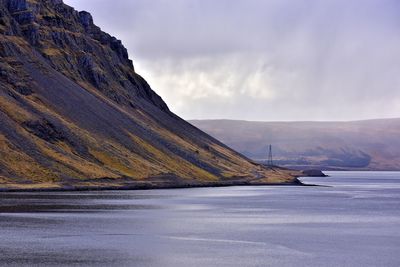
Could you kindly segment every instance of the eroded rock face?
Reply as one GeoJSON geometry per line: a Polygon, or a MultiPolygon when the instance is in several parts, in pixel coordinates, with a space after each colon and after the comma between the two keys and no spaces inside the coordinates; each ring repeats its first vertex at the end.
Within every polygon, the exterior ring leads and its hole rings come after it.
{"type": "Polygon", "coordinates": [[[80,13],[79,11],[79,17],[80,21],[84,27],[86,31],[90,31],[89,30],[93,25],[93,19],[90,13],[85,11],[81,11],[80,13]]]}
{"type": "Polygon", "coordinates": [[[23,123],[23,125],[27,130],[43,140],[50,142],[64,141],[66,139],[65,138],[62,131],[58,129],[57,128],[54,124],[46,120],[37,120],[35,121],[28,121],[23,123]]]}
{"type": "Polygon", "coordinates": [[[133,62],[129,59],[127,50],[120,40],[104,32],[94,24],[91,14],[85,11],[79,12],[68,6],[59,0],[28,1],[24,0],[3,0],[7,9],[1,9],[2,13],[9,13],[12,18],[12,22],[4,22],[10,26],[7,34],[14,35],[21,34],[45,57],[51,62],[53,67],[75,81],[80,81],[94,87],[112,99],[118,99],[120,104],[129,105],[138,97],[143,98],[154,105],[168,112],[168,107],[156,93],[146,84],[141,82],[142,78],[134,72],[133,62]]]}
{"type": "Polygon", "coordinates": [[[21,11],[26,11],[28,7],[27,2],[26,0],[8,0],[6,5],[8,9],[11,13],[13,13],[21,11]]]}

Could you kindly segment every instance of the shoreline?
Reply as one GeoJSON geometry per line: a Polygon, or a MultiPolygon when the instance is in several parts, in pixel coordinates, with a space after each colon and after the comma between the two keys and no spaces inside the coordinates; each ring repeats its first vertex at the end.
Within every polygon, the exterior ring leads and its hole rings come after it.
{"type": "Polygon", "coordinates": [[[177,189],[202,188],[224,187],[243,186],[320,186],[318,185],[310,184],[306,184],[302,182],[297,178],[302,177],[306,177],[304,176],[300,176],[294,178],[293,182],[285,183],[258,183],[244,182],[226,183],[204,184],[186,184],[164,185],[153,185],[149,184],[133,185],[109,186],[69,186],[57,188],[0,188],[0,193],[15,193],[22,192],[20,193],[39,192],[73,192],[106,191],[125,191],[148,190],[177,189]]]}

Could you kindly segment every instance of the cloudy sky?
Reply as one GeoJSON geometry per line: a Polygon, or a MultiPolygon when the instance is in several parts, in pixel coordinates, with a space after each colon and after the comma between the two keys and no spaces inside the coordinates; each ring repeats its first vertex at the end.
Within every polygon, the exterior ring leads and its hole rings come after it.
{"type": "Polygon", "coordinates": [[[174,0],[66,0],[64,2],[78,9],[91,12],[97,25],[123,41],[128,50],[137,70],[164,99],[172,110],[185,119],[213,119],[218,118],[256,120],[349,120],[388,117],[400,117],[400,1],[393,0],[174,0]]]}

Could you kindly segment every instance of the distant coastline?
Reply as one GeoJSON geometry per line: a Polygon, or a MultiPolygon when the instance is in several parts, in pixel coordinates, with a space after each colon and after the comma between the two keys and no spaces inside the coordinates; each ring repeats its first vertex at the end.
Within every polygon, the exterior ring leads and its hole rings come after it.
{"type": "Polygon", "coordinates": [[[339,171],[400,171],[400,161],[400,118],[370,120],[341,122],[329,121],[324,122],[318,121],[268,122],[232,120],[190,120],[192,124],[251,159],[262,164],[268,162],[267,158],[269,146],[272,145],[273,163],[290,169],[303,170],[308,168],[324,170],[339,171]]]}

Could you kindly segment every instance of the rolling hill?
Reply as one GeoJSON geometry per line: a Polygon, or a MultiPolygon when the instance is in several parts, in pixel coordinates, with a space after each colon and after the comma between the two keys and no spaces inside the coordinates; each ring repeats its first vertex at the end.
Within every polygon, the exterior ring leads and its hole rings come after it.
{"type": "Polygon", "coordinates": [[[259,122],[227,120],[210,120],[190,121],[196,126],[240,152],[249,157],[260,162],[266,162],[269,144],[273,145],[273,151],[275,163],[282,166],[300,169],[313,168],[318,168],[326,170],[400,170],[400,119],[381,119],[372,120],[345,122],[259,122]]]}

